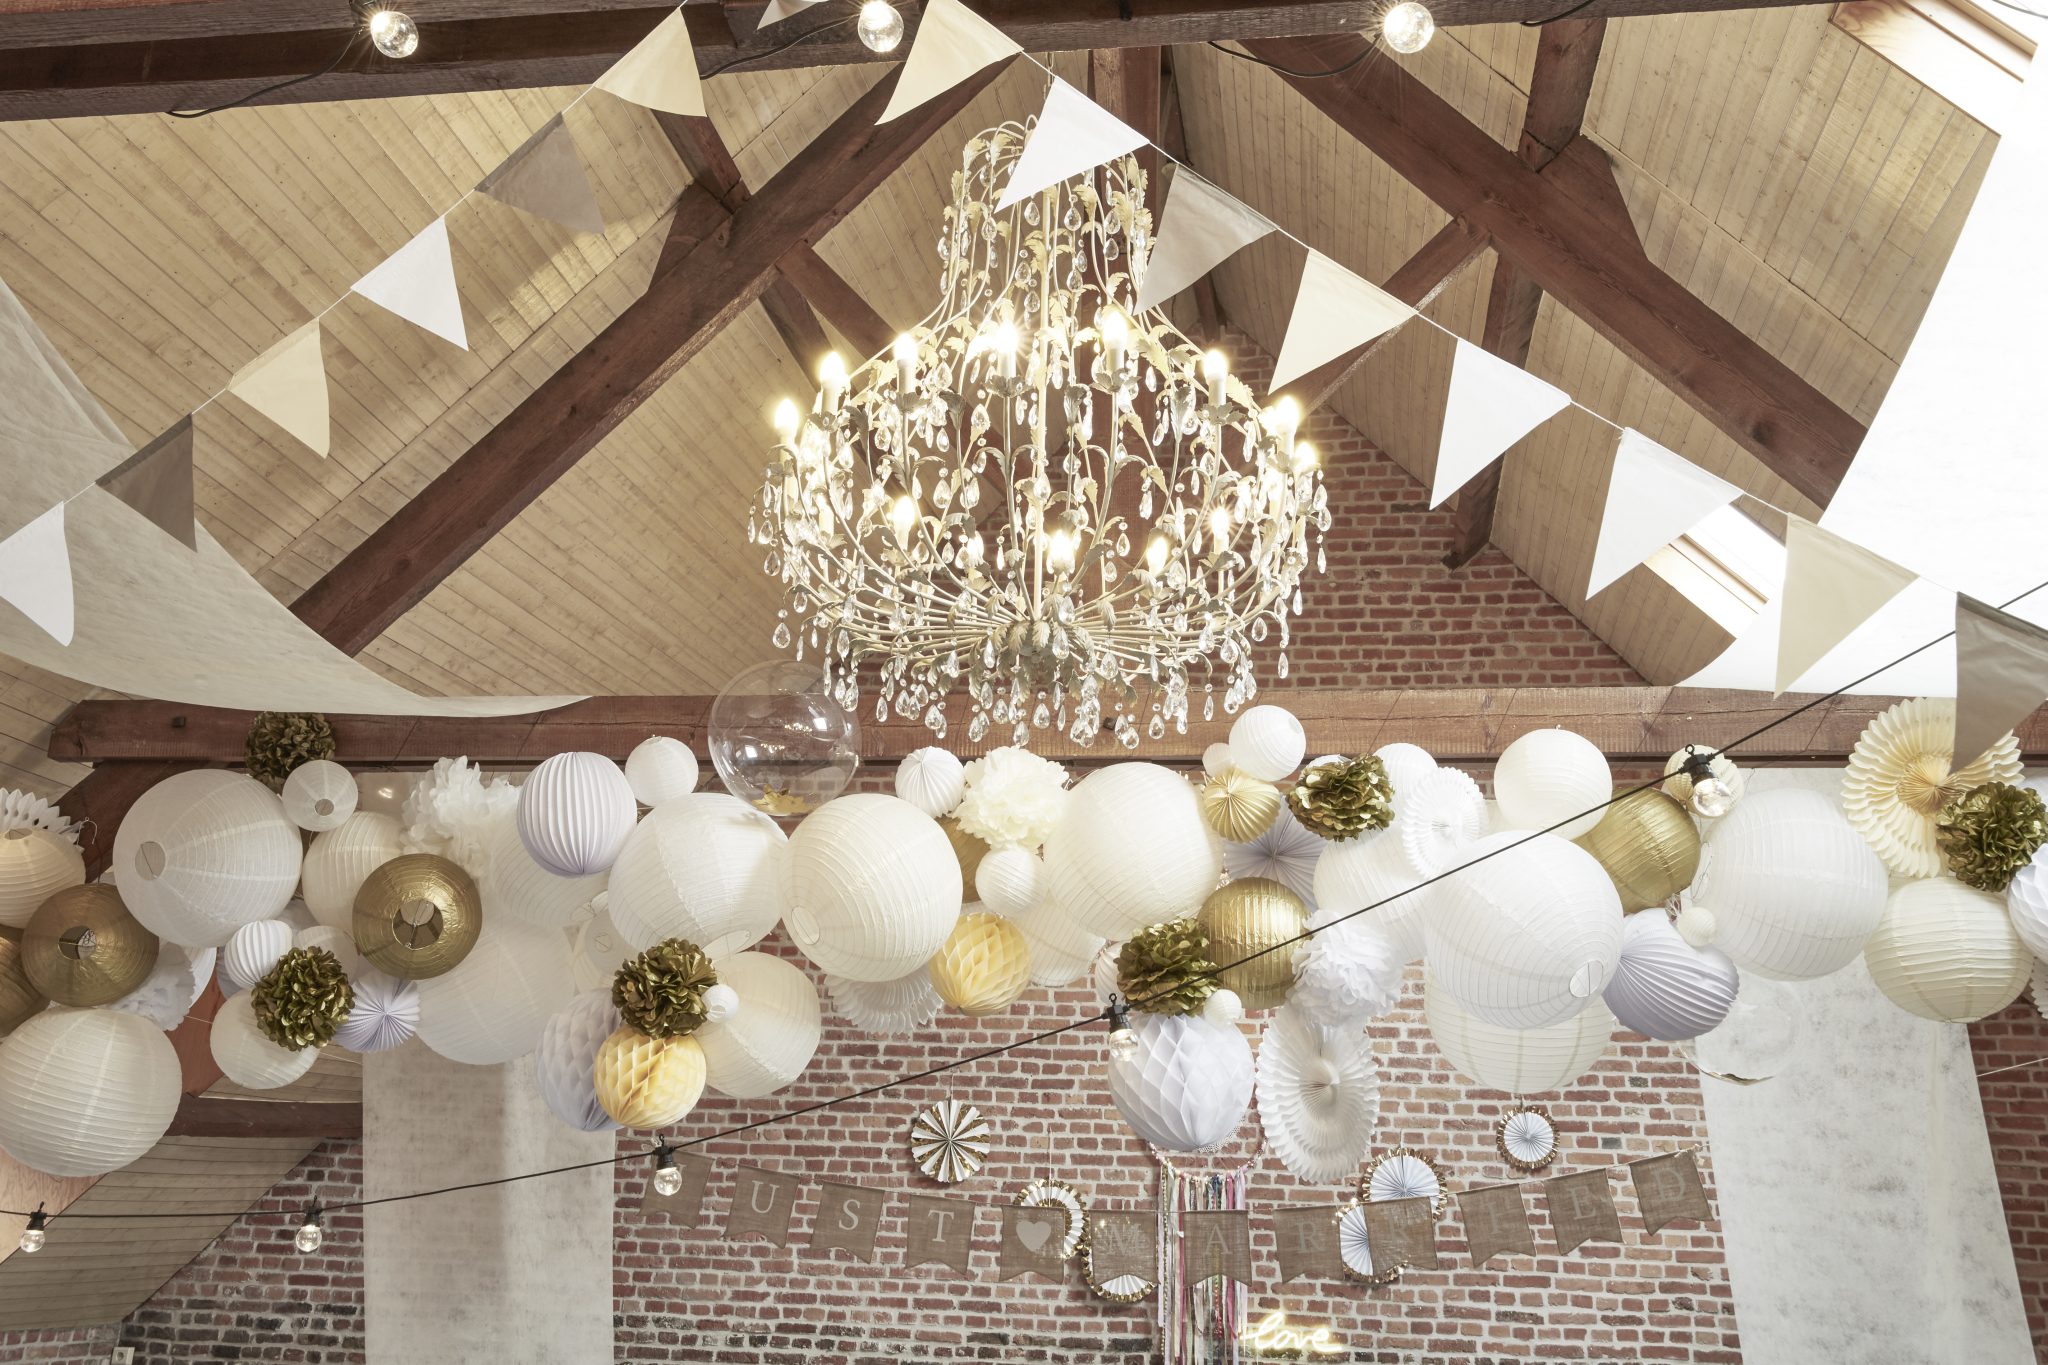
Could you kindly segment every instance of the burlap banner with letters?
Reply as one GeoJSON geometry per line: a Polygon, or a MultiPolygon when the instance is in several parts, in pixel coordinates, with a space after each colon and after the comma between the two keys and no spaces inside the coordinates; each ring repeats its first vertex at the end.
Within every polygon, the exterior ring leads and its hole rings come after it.
{"type": "Polygon", "coordinates": [[[1601,1169],[1549,1179],[1543,1183],[1546,1208],[1560,1254],[1567,1254],[1589,1240],[1621,1242],[1621,1230],[1612,1197],[1608,1169],[1601,1169]]]}
{"type": "Polygon", "coordinates": [[[1002,1225],[998,1253],[999,1280],[1007,1281],[1033,1272],[1055,1281],[1062,1277],[1064,1260],[1060,1252],[1069,1227],[1067,1211],[1058,1207],[1005,1205],[1002,1209],[1002,1225]]]}
{"type": "Polygon", "coordinates": [[[824,1181],[820,1186],[819,1207],[813,1220],[808,1247],[818,1253],[834,1250],[844,1251],[864,1261],[874,1262],[876,1237],[888,1196],[885,1191],[824,1181]]]}
{"type": "Polygon", "coordinates": [[[1676,1219],[1707,1220],[1711,1214],[1693,1154],[1689,1149],[1632,1163],[1629,1168],[1640,1212],[1649,1233],[1654,1234],[1676,1219]]]}
{"type": "Polygon", "coordinates": [[[1495,1255],[1506,1253],[1535,1254],[1533,1229],[1529,1221],[1520,1186],[1511,1184],[1486,1187],[1460,1193],[1456,1196],[1471,1257],[1475,1266],[1482,1266],[1495,1255]]]}
{"type": "Polygon", "coordinates": [[[776,1246],[786,1246],[797,1193],[801,1182],[797,1177],[743,1165],[738,1168],[725,1229],[725,1240],[738,1242],[751,1235],[760,1237],[776,1246]]]}
{"type": "Polygon", "coordinates": [[[1213,1277],[1222,1276],[1248,1285],[1253,1283],[1249,1212],[1245,1210],[1188,1210],[1181,1213],[1182,1256],[1185,1284],[1196,1286],[1213,1277]]]}
{"type": "Polygon", "coordinates": [[[905,1215],[905,1268],[936,1262],[965,1274],[970,1272],[970,1255],[975,1221],[979,1206],[969,1201],[926,1195],[911,1195],[905,1215]]]}
{"type": "Polygon", "coordinates": [[[1088,1227],[1089,1265],[1094,1282],[1101,1284],[1128,1275],[1150,1282],[1158,1279],[1157,1249],[1154,1239],[1156,1220],[1150,1213],[1102,1211],[1092,1213],[1088,1227]]]}
{"type": "Polygon", "coordinates": [[[1365,1202],[1363,1209],[1372,1264],[1376,1271],[1390,1270],[1398,1265],[1433,1269],[1439,1265],[1435,1233],[1436,1218],[1430,1198],[1413,1198],[1365,1202]]]}
{"type": "Polygon", "coordinates": [[[1337,1222],[1338,1208],[1333,1206],[1275,1210],[1273,1217],[1280,1282],[1284,1284],[1298,1278],[1335,1278],[1341,1274],[1340,1247],[1337,1222]]]}

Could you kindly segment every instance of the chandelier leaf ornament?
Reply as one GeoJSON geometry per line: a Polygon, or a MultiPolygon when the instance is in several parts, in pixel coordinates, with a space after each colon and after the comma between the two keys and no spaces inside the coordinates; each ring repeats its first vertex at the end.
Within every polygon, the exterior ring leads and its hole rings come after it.
{"type": "Polygon", "coordinates": [[[785,399],[774,418],[779,437],[754,504],[748,533],[786,593],[774,643],[817,658],[832,694],[851,711],[871,683],[878,721],[893,711],[945,735],[948,693],[965,689],[972,740],[1007,724],[1016,743],[1055,725],[1083,745],[1111,729],[1126,748],[1184,726],[1197,688],[1204,717],[1213,717],[1219,680],[1226,712],[1254,696],[1253,647],[1274,640],[1284,678],[1289,615],[1301,611],[1299,584],[1331,520],[1314,450],[1294,440],[1300,412],[1290,398],[1261,407],[1217,351],[1203,352],[1160,311],[1133,307],[1153,233],[1142,168],[1128,157],[997,209],[1030,128],[1011,121],[967,143],[940,233],[941,303],[892,350],[851,372],[828,356],[810,412],[785,399]]]}

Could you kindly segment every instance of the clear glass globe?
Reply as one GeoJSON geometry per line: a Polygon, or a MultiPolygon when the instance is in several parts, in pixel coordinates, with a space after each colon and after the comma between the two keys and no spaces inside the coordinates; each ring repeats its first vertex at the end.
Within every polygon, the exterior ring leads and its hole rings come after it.
{"type": "Polygon", "coordinates": [[[373,44],[381,54],[388,58],[401,59],[411,56],[419,46],[419,34],[416,24],[406,13],[395,10],[380,10],[370,15],[368,29],[373,44]]]}
{"type": "Polygon", "coordinates": [[[1726,815],[1734,805],[1734,795],[1728,784],[1715,777],[1709,776],[1695,782],[1690,797],[1691,808],[1701,817],[1716,818],[1726,815]]]}
{"type": "Polygon", "coordinates": [[[663,1165],[655,1171],[652,1181],[654,1191],[660,1196],[669,1197],[679,1193],[683,1183],[682,1172],[673,1165],[663,1165]]]}
{"type": "Polygon", "coordinates": [[[24,1253],[33,1254],[40,1251],[45,1244],[46,1234],[41,1228],[31,1227],[23,1232],[19,1240],[19,1250],[24,1253]]]}
{"type": "Polygon", "coordinates": [[[1796,1070],[1808,1026],[1807,1013],[1797,992],[1789,985],[1751,973],[1744,974],[1736,1001],[1723,1023],[1688,1044],[1694,1063],[1711,1074],[1753,1083],[1796,1070]]]}
{"type": "Polygon", "coordinates": [[[826,690],[821,670],[811,664],[784,660],[756,666],[741,673],[715,700],[708,718],[708,742],[714,764],[723,783],[732,794],[773,816],[802,816],[844,791],[858,766],[858,723],[826,690]]]}
{"type": "Polygon", "coordinates": [[[862,43],[873,52],[886,54],[897,48],[904,34],[905,28],[901,13],[886,0],[868,0],[862,5],[857,24],[857,32],[862,43]]]}
{"type": "Polygon", "coordinates": [[[324,1240],[324,1234],[319,1222],[308,1221],[298,1229],[294,1239],[296,1249],[303,1254],[309,1254],[320,1250],[324,1240]]]}
{"type": "Polygon", "coordinates": [[[1399,53],[1410,54],[1420,51],[1432,38],[1435,28],[1433,17],[1427,7],[1416,0],[1403,0],[1388,10],[1382,20],[1381,34],[1390,48],[1399,53]]]}

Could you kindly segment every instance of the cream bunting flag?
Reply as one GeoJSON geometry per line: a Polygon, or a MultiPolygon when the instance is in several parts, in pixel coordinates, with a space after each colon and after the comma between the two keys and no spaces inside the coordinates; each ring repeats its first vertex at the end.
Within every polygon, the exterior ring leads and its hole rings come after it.
{"type": "Polygon", "coordinates": [[[903,64],[894,90],[877,123],[886,123],[918,107],[989,66],[1023,52],[1020,46],[989,22],[956,0],[934,0],[923,10],[908,58],[903,64]]]}
{"type": "Polygon", "coordinates": [[[72,642],[74,622],[73,584],[64,525],[65,503],[58,503],[0,543],[0,597],[59,644],[67,646],[72,642]]]}
{"type": "Polygon", "coordinates": [[[1538,426],[1570,404],[1570,395],[1521,368],[1459,337],[1456,346],[1437,461],[1432,482],[1431,508],[1440,506],[1465,483],[1538,426]]]}
{"type": "Polygon", "coordinates": [[[468,347],[445,217],[436,220],[355,284],[351,290],[397,315],[467,351],[468,347]]]}
{"type": "Polygon", "coordinates": [[[193,419],[187,414],[115,469],[97,479],[96,484],[190,549],[197,549],[193,483],[193,419]]]}
{"type": "Polygon", "coordinates": [[[757,32],[822,2],[822,0],[770,0],[757,24],[757,32]]]}
{"type": "Polygon", "coordinates": [[[1312,248],[1308,253],[1271,384],[1273,390],[1401,325],[1414,315],[1415,310],[1312,248]]]}
{"type": "Polygon", "coordinates": [[[1957,678],[1954,769],[1961,770],[2020,724],[2048,697],[2048,630],[1963,594],[1958,595],[1956,618],[1957,678]]]}
{"type": "Polygon", "coordinates": [[[1209,273],[1231,255],[1277,229],[1275,224],[1184,166],[1177,169],[1165,200],[1160,227],[1135,301],[1141,312],[1159,306],[1209,273]]]}
{"type": "Polygon", "coordinates": [[[1914,581],[1915,574],[1800,517],[1788,515],[1783,603],[1774,691],[1781,694],[1854,631],[1914,581]]]}
{"type": "Polygon", "coordinates": [[[1028,196],[1146,145],[1148,139],[1069,84],[1055,76],[1037,123],[1029,135],[997,207],[1003,209],[1015,205],[1028,196]]]}
{"type": "Polygon", "coordinates": [[[706,112],[698,67],[682,7],[678,7],[594,83],[594,88],[643,107],[683,116],[704,116],[706,112]]]}
{"type": "Polygon", "coordinates": [[[1654,442],[1633,428],[1623,428],[1618,435],[1603,514],[1585,596],[1596,595],[1658,550],[1686,533],[1712,512],[1739,497],[1742,490],[1654,442]]]}
{"type": "Polygon", "coordinates": [[[324,367],[322,326],[317,318],[292,333],[234,374],[229,383],[228,390],[324,459],[329,455],[331,440],[328,381],[324,367]]]}
{"type": "Polygon", "coordinates": [[[502,203],[576,231],[595,235],[603,233],[606,225],[572,134],[559,113],[545,124],[477,185],[478,192],[502,203]]]}

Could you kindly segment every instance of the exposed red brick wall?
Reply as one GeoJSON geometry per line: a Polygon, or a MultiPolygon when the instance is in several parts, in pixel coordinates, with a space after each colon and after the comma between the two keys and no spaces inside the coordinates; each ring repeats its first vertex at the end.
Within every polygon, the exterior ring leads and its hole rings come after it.
{"type": "Polygon", "coordinates": [[[2037,1357],[2048,1361],[2048,1060],[2048,1023],[2031,1000],[2025,997],[2000,1014],[1968,1026],[1975,1064],[1980,1074],[1979,1092],[2000,1183],[2013,1254],[2037,1357]]]}

